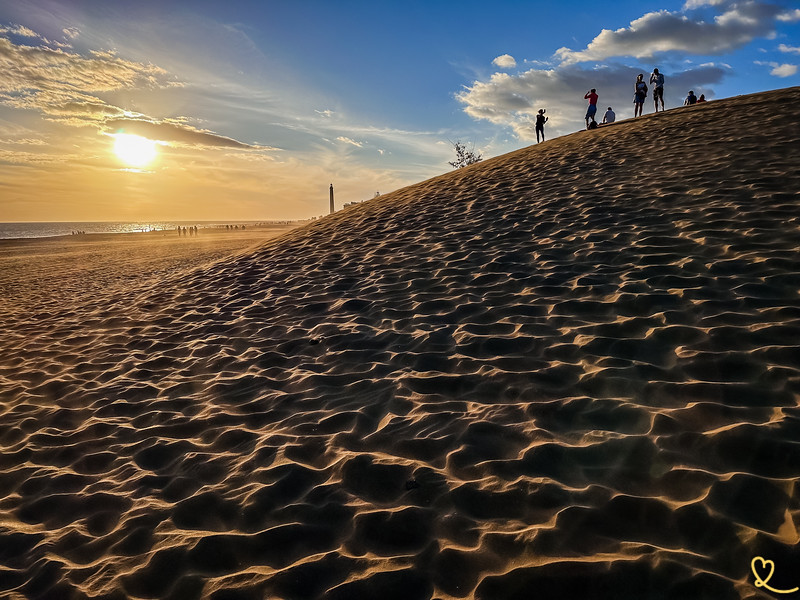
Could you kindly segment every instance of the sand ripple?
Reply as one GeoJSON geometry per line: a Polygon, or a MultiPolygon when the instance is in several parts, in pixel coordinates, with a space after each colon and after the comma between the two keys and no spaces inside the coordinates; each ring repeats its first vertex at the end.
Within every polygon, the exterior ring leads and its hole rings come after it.
{"type": "Polygon", "coordinates": [[[0,315],[0,492],[0,593],[15,598],[413,599],[448,598],[763,598],[752,584],[750,561],[757,554],[776,561],[775,587],[792,588],[800,582],[783,581],[799,562],[797,481],[800,474],[800,207],[800,164],[789,119],[800,101],[797,87],[654,115],[531,147],[395,192],[301,228],[246,254],[179,274],[157,274],[136,285],[38,307],[16,301],[0,315]]]}

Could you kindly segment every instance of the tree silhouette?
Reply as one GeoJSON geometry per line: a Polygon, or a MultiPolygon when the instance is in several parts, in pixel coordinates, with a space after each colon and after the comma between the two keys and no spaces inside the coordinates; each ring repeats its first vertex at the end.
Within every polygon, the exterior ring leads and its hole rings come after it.
{"type": "Polygon", "coordinates": [[[456,160],[448,163],[455,168],[462,168],[481,161],[483,157],[478,153],[476,154],[473,146],[472,150],[467,150],[466,145],[461,143],[459,140],[453,144],[456,154],[456,160]]]}

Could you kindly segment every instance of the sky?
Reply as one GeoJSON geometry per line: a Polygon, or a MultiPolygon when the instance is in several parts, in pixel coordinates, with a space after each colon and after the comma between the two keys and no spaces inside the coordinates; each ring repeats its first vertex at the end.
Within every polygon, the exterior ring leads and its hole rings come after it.
{"type": "MultiPolygon", "coordinates": [[[[800,0],[639,0],[547,2],[530,1],[232,0],[0,0],[0,221],[285,220],[326,214],[329,184],[335,185],[336,203],[361,201],[449,171],[454,142],[461,141],[487,159],[535,143],[534,117],[540,107],[548,111],[547,139],[583,129],[587,90],[597,88],[601,109],[613,106],[619,119],[633,117],[632,90],[637,73],[664,72],[667,109],[681,106],[689,88],[710,100],[800,85],[800,0]]],[[[645,115],[654,110],[648,97],[645,115]]]]}

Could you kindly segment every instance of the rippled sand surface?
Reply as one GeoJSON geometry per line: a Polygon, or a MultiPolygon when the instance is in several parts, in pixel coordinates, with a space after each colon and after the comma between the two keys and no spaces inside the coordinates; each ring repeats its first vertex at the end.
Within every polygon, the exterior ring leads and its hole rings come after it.
{"type": "MultiPolygon", "coordinates": [[[[800,363],[800,161],[796,112],[800,89],[794,88],[682,108],[552,140],[411,186],[291,231],[245,253],[174,270],[145,268],[137,279],[72,295],[50,281],[50,292],[35,303],[36,258],[20,273],[0,314],[0,595],[11,598],[332,599],[774,598],[755,586],[750,562],[756,555],[775,562],[770,586],[787,589],[799,585],[800,363]]],[[[54,274],[55,283],[106,258],[89,254],[54,274]]]]}

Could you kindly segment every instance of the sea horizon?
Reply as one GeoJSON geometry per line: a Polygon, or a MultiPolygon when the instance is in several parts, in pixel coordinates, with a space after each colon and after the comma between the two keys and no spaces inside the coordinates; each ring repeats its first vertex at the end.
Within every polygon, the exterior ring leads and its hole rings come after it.
{"type": "Polygon", "coordinates": [[[228,225],[250,225],[269,224],[290,222],[291,220],[164,220],[160,221],[36,221],[4,222],[0,223],[0,239],[30,239],[62,236],[80,232],[93,234],[141,233],[159,231],[169,231],[181,227],[192,227],[196,226],[201,229],[219,228],[228,225]]]}

